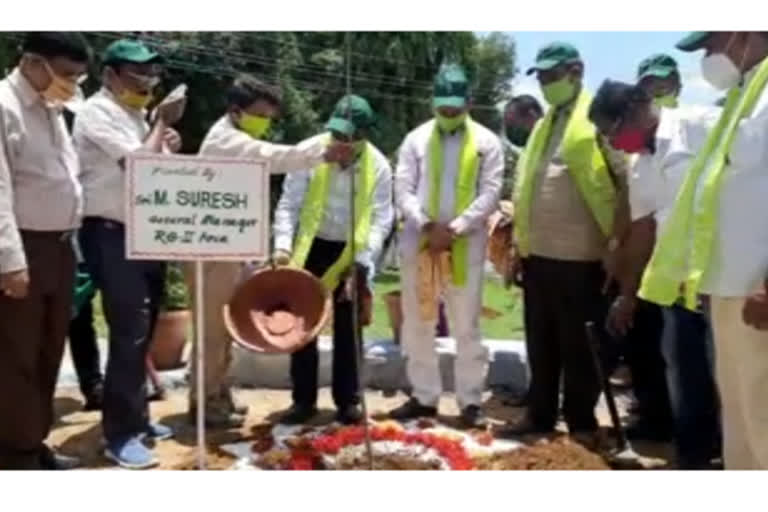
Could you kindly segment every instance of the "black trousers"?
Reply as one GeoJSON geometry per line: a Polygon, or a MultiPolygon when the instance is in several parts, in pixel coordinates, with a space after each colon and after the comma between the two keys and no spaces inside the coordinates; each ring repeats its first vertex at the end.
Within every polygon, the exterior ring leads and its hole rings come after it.
{"type": "MultiPolygon", "coordinates": [[[[100,356],[94,324],[92,301],[92,297],[82,307],[77,316],[71,320],[69,327],[69,345],[74,365],[82,394],[87,398],[92,395],[96,386],[102,383],[103,379],[100,367],[100,356]]],[[[88,271],[84,263],[77,266],[80,271],[88,271]]]]}
{"type": "MultiPolygon", "coordinates": [[[[333,337],[332,372],[332,394],[335,405],[340,409],[347,406],[359,404],[357,356],[353,327],[352,304],[349,300],[341,301],[337,300],[342,287],[338,287],[334,292],[333,337]]],[[[291,356],[291,375],[293,383],[292,399],[295,405],[311,407],[316,404],[318,392],[318,376],[319,354],[316,339],[291,356]]],[[[305,266],[308,271],[319,277],[334,264],[344,249],[345,243],[328,241],[316,238],[309,252],[305,266]]],[[[362,343],[362,328],[360,328],[359,337],[362,343]]]]}
{"type": "Polygon", "coordinates": [[[638,403],[638,415],[641,422],[653,428],[671,432],[673,423],[669,392],[666,377],[666,364],[663,357],[661,344],[664,322],[661,307],[639,299],[632,329],[628,332],[625,340],[626,360],[631,372],[633,390],[638,403]]]}
{"type": "Polygon", "coordinates": [[[30,279],[28,295],[25,299],[12,298],[0,292],[0,391],[0,469],[38,469],[40,450],[49,433],[54,420],[53,403],[56,384],[65,344],[68,324],[71,316],[75,263],[71,234],[58,232],[41,232],[21,231],[30,279]]]}
{"type": "Polygon", "coordinates": [[[598,425],[594,412],[601,389],[594,366],[585,329],[585,322],[593,320],[602,340],[607,338],[603,328],[609,299],[601,294],[605,276],[600,262],[571,262],[532,256],[523,260],[524,285],[525,331],[531,378],[528,399],[528,416],[535,426],[544,431],[552,430],[557,422],[561,377],[563,386],[563,414],[571,432],[594,431],[598,425]]]}
{"type": "Polygon", "coordinates": [[[107,443],[122,442],[145,431],[149,420],[147,401],[146,376],[146,358],[160,303],[164,294],[165,263],[154,261],[127,260],[125,256],[125,230],[123,224],[99,218],[87,217],[79,233],[80,245],[89,271],[102,296],[103,308],[109,331],[109,352],[104,389],[103,418],[103,429],[107,443]]]}

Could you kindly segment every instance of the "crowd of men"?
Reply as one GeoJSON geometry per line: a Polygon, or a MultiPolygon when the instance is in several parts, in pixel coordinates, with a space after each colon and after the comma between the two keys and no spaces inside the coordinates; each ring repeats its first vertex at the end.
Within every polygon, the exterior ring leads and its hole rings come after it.
{"type": "MultiPolygon", "coordinates": [[[[399,420],[436,416],[442,383],[434,341],[439,302],[443,301],[456,345],[456,397],[465,427],[483,427],[482,397],[487,361],[479,324],[490,218],[504,200],[513,200],[513,239],[504,278],[523,289],[526,343],[531,377],[524,418],[500,431],[501,437],[551,433],[561,414],[572,437],[588,442],[596,436],[599,383],[584,324],[595,323],[608,369],[623,359],[631,370],[637,420],[628,431],[633,438],[675,442],[680,469],[707,469],[722,453],[725,469],[768,469],[768,424],[761,385],[768,382],[768,229],[759,224],[768,182],[768,32],[693,32],[677,45],[682,52],[704,50],[703,77],[728,95],[720,108],[677,105],[683,84],[675,60],[667,54],[654,55],[640,63],[634,84],[606,80],[593,97],[583,85],[588,68],[575,47],[559,41],[542,47],[528,73],[537,76],[547,108],[528,95],[513,98],[506,107],[501,137],[471,119],[471,85],[461,65],[443,64],[434,80],[433,117],[405,136],[394,167],[368,139],[377,117],[366,99],[352,94],[341,98],[321,133],[293,146],[263,140],[281,107],[280,89],[244,74],[227,90],[227,109],[204,137],[199,154],[268,160],[273,172],[286,174],[273,228],[275,264],[306,268],[334,294],[332,393],[339,423],[361,422],[355,323],[348,285],[353,277],[369,288],[397,213],[403,220],[398,232],[403,318],[401,341],[412,391],[408,400],[389,414],[399,420]],[[351,220],[350,194],[358,214],[351,220]],[[350,230],[360,251],[351,250],[350,230]]],[[[125,158],[138,152],[173,153],[181,149],[181,137],[173,127],[184,118],[185,97],[167,98],[148,111],[160,78],[164,58],[137,40],[115,40],[102,55],[101,89],[86,100],[77,100],[78,85],[85,77],[90,51],[81,34],[69,32],[29,33],[18,65],[0,84],[0,387],[14,392],[0,394],[0,469],[71,469],[80,461],[54,452],[45,443],[53,423],[53,398],[66,338],[87,340],[72,345],[87,409],[101,409],[105,455],[121,467],[140,470],[158,464],[148,442],[172,438],[172,429],[150,421],[147,405],[147,352],[164,289],[164,263],[126,259],[123,178],[125,158]],[[72,320],[73,289],[77,268],[88,272],[101,295],[109,336],[109,362],[102,377],[87,306],[72,320]],[[76,112],[71,134],[62,115],[66,109],[76,112]]],[[[248,406],[237,403],[227,380],[232,346],[220,312],[241,278],[241,264],[209,261],[204,265],[206,346],[205,391],[206,422],[211,429],[242,426],[248,406]]],[[[292,405],[280,422],[301,425],[317,413],[318,347],[313,342],[291,356],[292,405]]],[[[195,419],[198,390],[191,386],[189,420],[195,419]]]]}

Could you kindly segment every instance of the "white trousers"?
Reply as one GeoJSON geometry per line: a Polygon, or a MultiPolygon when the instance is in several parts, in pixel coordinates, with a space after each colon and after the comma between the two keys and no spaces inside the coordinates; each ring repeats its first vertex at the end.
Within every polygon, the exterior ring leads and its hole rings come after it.
{"type": "Polygon", "coordinates": [[[759,331],[745,324],[741,318],[745,298],[722,298],[712,297],[712,324],[714,335],[716,359],[716,376],[722,404],[724,463],[726,469],[768,469],[768,331],[759,331]]]}
{"type": "MultiPolygon", "coordinates": [[[[485,381],[487,364],[487,351],[483,345],[479,323],[484,278],[483,263],[469,266],[466,287],[458,288],[450,285],[443,291],[450,332],[456,341],[456,354],[454,370],[457,401],[460,408],[481,404],[485,381]]],[[[413,395],[423,406],[437,406],[442,390],[442,381],[440,373],[438,355],[435,349],[436,321],[424,322],[421,318],[417,286],[420,281],[418,274],[418,264],[414,259],[404,259],[401,269],[403,326],[401,334],[402,347],[407,357],[407,374],[413,389],[413,395]]]]}

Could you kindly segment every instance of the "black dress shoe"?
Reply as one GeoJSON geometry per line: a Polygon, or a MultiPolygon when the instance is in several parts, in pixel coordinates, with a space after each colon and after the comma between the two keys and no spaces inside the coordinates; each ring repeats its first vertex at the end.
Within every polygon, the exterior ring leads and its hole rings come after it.
{"type": "Polygon", "coordinates": [[[537,425],[527,418],[525,418],[518,422],[507,425],[498,430],[496,436],[503,439],[512,439],[523,436],[530,435],[547,435],[554,432],[554,427],[549,428],[537,425]]]}
{"type": "Polygon", "coordinates": [[[437,416],[437,408],[425,406],[419,403],[417,399],[411,398],[403,405],[389,412],[390,418],[401,421],[405,421],[424,417],[433,418],[437,416]]]}
{"type": "Polygon", "coordinates": [[[80,459],[56,453],[47,446],[45,445],[41,448],[40,457],[40,464],[42,469],[47,470],[71,470],[80,467],[81,463],[80,459]]]}
{"type": "Polygon", "coordinates": [[[315,416],[319,411],[313,406],[294,405],[280,418],[279,423],[285,425],[297,425],[304,424],[315,416]]]}
{"type": "Polygon", "coordinates": [[[336,416],[337,421],[345,425],[349,425],[358,424],[362,421],[363,417],[362,413],[359,407],[355,405],[349,405],[351,406],[346,406],[339,409],[336,416]]]}
{"type": "Polygon", "coordinates": [[[465,428],[483,428],[486,424],[486,420],[482,409],[477,405],[470,405],[461,410],[461,421],[465,428]]]}

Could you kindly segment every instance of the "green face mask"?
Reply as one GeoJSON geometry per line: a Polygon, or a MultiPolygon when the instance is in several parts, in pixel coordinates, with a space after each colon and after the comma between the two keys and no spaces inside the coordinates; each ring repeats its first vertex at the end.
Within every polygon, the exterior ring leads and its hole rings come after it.
{"type": "Polygon", "coordinates": [[[443,116],[437,112],[435,112],[436,120],[438,126],[441,130],[449,132],[453,132],[466,122],[467,116],[466,112],[458,116],[450,118],[443,116]]]}
{"type": "Polygon", "coordinates": [[[672,94],[666,94],[668,95],[658,96],[653,98],[654,104],[660,107],[668,108],[673,109],[678,107],[678,100],[676,96],[672,94]]]}
{"type": "Polygon", "coordinates": [[[237,123],[240,129],[241,129],[252,137],[258,139],[262,138],[269,129],[271,125],[271,120],[270,118],[246,114],[247,113],[242,113],[237,123]]]}
{"type": "Polygon", "coordinates": [[[576,86],[571,80],[569,76],[566,76],[555,82],[550,83],[542,87],[542,91],[545,99],[550,105],[556,107],[561,106],[574,98],[576,86]]]}

